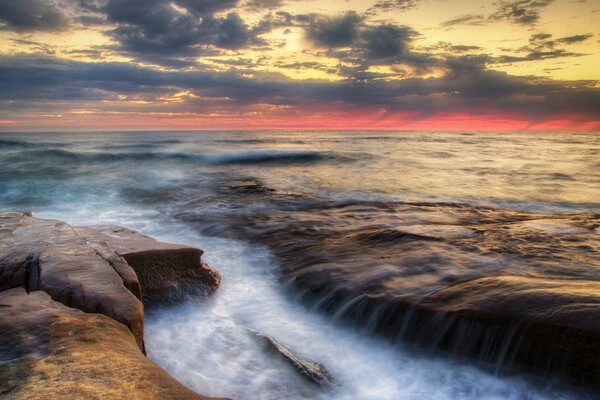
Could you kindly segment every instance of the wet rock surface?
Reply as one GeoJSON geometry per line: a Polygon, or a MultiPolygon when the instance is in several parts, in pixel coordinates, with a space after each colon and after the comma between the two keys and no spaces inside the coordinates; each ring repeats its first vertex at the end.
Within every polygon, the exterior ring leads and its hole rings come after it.
{"type": "Polygon", "coordinates": [[[296,353],[273,338],[257,332],[252,332],[259,341],[264,345],[266,349],[277,356],[284,361],[303,377],[314,384],[325,387],[329,387],[335,385],[336,381],[324,365],[300,356],[296,353]]]}
{"type": "Polygon", "coordinates": [[[165,304],[184,300],[185,298],[197,296],[207,296],[214,293],[218,289],[220,282],[220,276],[217,271],[201,261],[203,250],[193,247],[159,242],[152,238],[123,227],[113,226],[95,226],[87,228],[76,228],[77,232],[91,242],[105,243],[119,255],[124,258],[134,271],[140,282],[141,288],[141,296],[145,305],[165,304]]]}
{"type": "Polygon", "coordinates": [[[204,233],[245,240],[269,247],[278,258],[282,281],[300,290],[302,299],[308,304],[395,340],[406,340],[423,346],[477,359],[497,370],[524,368],[545,375],[556,375],[587,383],[600,384],[600,237],[600,213],[553,214],[549,213],[531,213],[461,204],[419,203],[340,202],[258,188],[256,179],[245,183],[222,185],[231,203],[220,213],[202,213],[200,204],[185,203],[175,217],[193,224],[204,233]]]}
{"type": "Polygon", "coordinates": [[[165,244],[123,228],[110,228],[122,235],[116,240],[103,240],[103,234],[93,230],[74,228],[63,222],[33,218],[30,213],[0,212],[0,397],[12,399],[41,399],[50,398],[73,399],[121,398],[142,399],[204,399],[180,384],[144,355],[143,329],[144,309],[142,302],[144,295],[161,286],[171,289],[177,279],[192,277],[196,285],[204,284],[211,287],[205,294],[213,292],[218,284],[218,273],[201,263],[201,249],[165,244]],[[153,274],[167,274],[168,279],[148,288],[143,285],[152,279],[153,274]],[[143,271],[141,283],[126,257],[136,255],[135,268],[143,271]]]}

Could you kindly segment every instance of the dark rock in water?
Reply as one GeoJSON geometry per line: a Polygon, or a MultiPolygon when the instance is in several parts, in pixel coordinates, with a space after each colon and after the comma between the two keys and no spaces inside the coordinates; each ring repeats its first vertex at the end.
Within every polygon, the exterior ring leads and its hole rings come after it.
{"type": "Polygon", "coordinates": [[[228,182],[228,183],[223,189],[234,193],[238,193],[246,195],[251,194],[262,194],[270,192],[277,192],[273,189],[267,187],[258,180],[254,179],[248,179],[242,180],[228,182]]]}
{"type": "Polygon", "coordinates": [[[202,250],[194,247],[163,243],[129,229],[115,226],[97,226],[85,228],[76,228],[77,232],[91,242],[105,243],[119,255],[124,258],[133,269],[140,281],[142,298],[145,305],[163,304],[178,301],[191,296],[206,296],[212,294],[218,289],[220,282],[220,276],[217,271],[201,261],[202,250]]]}
{"type": "Polygon", "coordinates": [[[336,383],[334,379],[327,369],[321,364],[316,362],[299,356],[288,348],[269,336],[266,336],[256,332],[252,332],[267,348],[267,349],[276,354],[285,361],[297,371],[306,379],[315,384],[322,386],[331,386],[336,383]]]}
{"type": "Polygon", "coordinates": [[[54,301],[43,291],[26,292],[22,287],[0,292],[0,397],[9,400],[63,399],[68,400],[91,399],[123,399],[127,398],[145,400],[161,399],[200,400],[208,398],[196,394],[178,382],[140,352],[135,339],[127,328],[113,319],[101,314],[83,312],[54,301]]]}
{"type": "MultiPolygon", "coordinates": [[[[264,191],[248,195],[247,206],[260,205],[247,212],[247,207],[230,207],[220,214],[203,214],[183,209],[176,216],[196,225],[199,230],[265,245],[272,249],[279,262],[282,280],[300,290],[306,303],[394,340],[406,340],[428,348],[474,358],[498,370],[517,368],[598,385],[600,378],[600,213],[555,214],[522,212],[461,204],[346,202],[336,202],[285,193],[264,191]]],[[[232,201],[240,205],[244,198],[238,194],[232,201]]]]}

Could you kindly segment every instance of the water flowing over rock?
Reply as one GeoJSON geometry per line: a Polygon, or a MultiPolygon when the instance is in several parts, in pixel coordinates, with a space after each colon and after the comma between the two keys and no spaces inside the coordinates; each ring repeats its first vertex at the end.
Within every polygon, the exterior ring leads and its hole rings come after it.
{"type": "Polygon", "coordinates": [[[176,216],[196,225],[201,232],[249,241],[270,247],[279,261],[282,281],[299,290],[301,299],[307,304],[362,326],[366,331],[382,334],[394,340],[410,341],[422,346],[476,359],[497,370],[523,368],[543,375],[567,377],[578,382],[600,384],[600,239],[600,213],[550,214],[481,207],[466,204],[333,201],[258,188],[256,180],[250,180],[254,189],[250,191],[227,184],[223,186],[232,204],[220,213],[198,213],[199,205],[187,203],[176,216]]]}
{"type": "Polygon", "coordinates": [[[144,294],[159,290],[162,283],[171,291],[176,279],[192,277],[196,284],[207,286],[203,293],[212,293],[219,284],[218,274],[200,262],[201,250],[182,246],[163,244],[124,228],[110,228],[132,239],[114,242],[88,229],[76,229],[63,222],[33,218],[30,213],[0,212],[0,395],[18,399],[58,398],[68,399],[117,398],[148,399],[204,399],[182,385],[144,356],[143,330],[144,310],[142,302],[144,294]],[[162,280],[150,290],[144,287],[146,280],[139,281],[135,272],[113,245],[125,256],[137,254],[135,269],[145,271],[140,275],[147,279],[157,273],[165,273],[169,280],[162,280]],[[150,271],[160,265],[160,272],[150,271]],[[194,271],[185,274],[186,268],[194,271]],[[175,271],[169,275],[169,267],[175,271]]]}

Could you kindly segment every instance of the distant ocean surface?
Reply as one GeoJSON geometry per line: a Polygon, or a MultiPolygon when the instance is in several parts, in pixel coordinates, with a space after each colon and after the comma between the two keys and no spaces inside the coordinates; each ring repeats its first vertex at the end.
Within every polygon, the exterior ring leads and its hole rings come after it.
{"type": "Polygon", "coordinates": [[[163,186],[199,187],[208,192],[220,181],[242,177],[258,178],[269,187],[335,198],[355,198],[384,200],[465,202],[537,211],[600,210],[600,135],[593,133],[528,133],[356,132],[312,132],[177,132],[0,134],[0,203],[6,207],[27,207],[48,211],[54,208],[70,208],[76,213],[87,205],[116,204],[130,207],[132,202],[128,194],[137,189],[159,188],[163,186]]]}
{"type": "Polygon", "coordinates": [[[241,203],[224,189],[239,182],[257,182],[257,189],[296,193],[308,201],[313,198],[337,201],[464,203],[528,211],[561,213],[600,210],[600,133],[436,132],[332,132],[235,132],[0,133],[0,210],[32,210],[35,216],[65,220],[76,225],[107,223],[127,226],[164,240],[191,244],[204,248],[207,260],[223,273],[223,287],[214,299],[151,312],[147,318],[146,334],[150,356],[189,387],[205,394],[245,399],[567,399],[594,398],[575,389],[520,376],[498,377],[466,363],[417,352],[374,339],[298,304],[278,285],[276,262],[267,248],[204,234],[177,217],[182,212],[210,215],[234,208],[248,213],[268,206],[259,202],[241,203]],[[248,328],[267,333],[327,365],[342,384],[334,392],[317,393],[273,364],[247,336],[248,328]]]}

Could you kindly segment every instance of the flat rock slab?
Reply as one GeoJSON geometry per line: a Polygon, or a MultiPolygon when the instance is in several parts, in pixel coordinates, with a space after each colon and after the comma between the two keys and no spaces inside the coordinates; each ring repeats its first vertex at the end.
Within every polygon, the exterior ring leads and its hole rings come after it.
{"type": "Polygon", "coordinates": [[[0,397],[9,400],[59,399],[70,400],[124,399],[139,400],[162,399],[181,399],[200,400],[208,398],[196,394],[179,383],[141,353],[131,332],[123,325],[104,315],[85,313],[52,300],[45,292],[39,291],[28,293],[22,288],[3,291],[0,295],[0,397]]]}
{"type": "Polygon", "coordinates": [[[143,306],[139,298],[139,284],[134,272],[124,259],[116,254],[105,245],[97,243],[92,246],[85,240],[70,226],[64,222],[34,218],[30,214],[3,212],[0,216],[0,291],[21,286],[29,291],[43,290],[54,300],[89,313],[98,313],[103,314],[127,326],[134,335],[139,346],[143,351],[143,306]]]}
{"type": "Polygon", "coordinates": [[[127,261],[134,270],[140,282],[142,299],[146,305],[161,304],[179,301],[190,296],[208,296],[218,289],[220,282],[220,276],[218,272],[201,261],[203,250],[193,247],[159,242],[152,238],[135,231],[126,228],[115,226],[95,226],[84,228],[76,228],[77,233],[92,243],[104,243],[127,261]]]}

